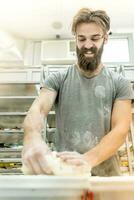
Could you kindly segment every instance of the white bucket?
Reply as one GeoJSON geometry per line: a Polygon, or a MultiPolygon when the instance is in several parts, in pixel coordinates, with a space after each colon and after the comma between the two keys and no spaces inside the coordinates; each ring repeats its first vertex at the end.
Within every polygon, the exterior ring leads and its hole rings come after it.
{"type": "Polygon", "coordinates": [[[94,200],[134,200],[134,176],[120,176],[116,177],[92,177],[89,179],[91,186],[90,184],[90,188],[94,193],[94,200]]]}
{"type": "Polygon", "coordinates": [[[45,176],[40,175],[36,176],[10,175],[10,176],[5,175],[1,175],[0,178],[0,200],[52,200],[82,200],[87,199],[83,197],[86,195],[87,188],[88,190],[90,186],[88,179],[89,178],[77,177],[69,177],[49,176],[45,176]]]}

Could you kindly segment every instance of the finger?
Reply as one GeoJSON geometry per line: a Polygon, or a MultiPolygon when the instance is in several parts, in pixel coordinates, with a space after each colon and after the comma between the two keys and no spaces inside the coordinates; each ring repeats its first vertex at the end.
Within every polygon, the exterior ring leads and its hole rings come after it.
{"type": "Polygon", "coordinates": [[[33,158],[35,159],[30,158],[32,159],[29,158],[25,163],[23,162],[27,169],[26,170],[26,174],[52,174],[51,170],[49,168],[46,163],[46,160],[45,159],[41,159],[41,156],[39,159],[35,158],[37,159],[33,158]]]}
{"type": "Polygon", "coordinates": [[[65,151],[63,152],[59,152],[57,153],[57,157],[61,156],[72,155],[80,155],[78,152],[72,151],[73,152],[69,151],[65,151]]]}
{"type": "Polygon", "coordinates": [[[61,160],[66,162],[68,160],[74,160],[79,159],[81,158],[71,155],[67,155],[65,156],[61,156],[60,158],[61,160]]]}
{"type": "Polygon", "coordinates": [[[78,156],[82,155],[77,152],[73,152],[75,151],[71,152],[65,151],[67,152],[61,152],[57,153],[57,157],[66,156],[70,156],[68,155],[73,156],[78,156]]]}
{"type": "Polygon", "coordinates": [[[42,173],[48,174],[52,174],[52,171],[47,163],[47,162],[45,158],[45,156],[42,157],[38,160],[42,173]]]}
{"type": "Polygon", "coordinates": [[[22,161],[22,169],[23,173],[29,175],[27,174],[31,175],[36,173],[35,172],[31,164],[29,152],[27,155],[23,154],[22,161]]]}
{"type": "Polygon", "coordinates": [[[41,174],[40,173],[40,169],[39,171],[37,166],[36,168],[36,163],[34,166],[32,163],[30,159],[28,159],[27,162],[23,162],[22,169],[23,173],[27,175],[41,174]],[[37,171],[36,169],[37,167],[37,171]]]}
{"type": "Polygon", "coordinates": [[[67,158],[66,163],[73,165],[80,166],[80,165],[84,165],[86,163],[81,159],[68,159],[67,158]]]}
{"type": "Polygon", "coordinates": [[[63,155],[59,155],[60,159],[63,159],[61,160],[65,161],[69,159],[82,159],[82,156],[79,154],[61,154],[63,155]]]}
{"type": "Polygon", "coordinates": [[[33,169],[29,166],[23,163],[21,169],[24,175],[33,175],[34,173],[33,169]]]}
{"type": "Polygon", "coordinates": [[[37,159],[36,160],[34,159],[29,159],[29,166],[32,170],[34,174],[38,175],[39,174],[43,174],[42,170],[39,163],[37,159]]]}

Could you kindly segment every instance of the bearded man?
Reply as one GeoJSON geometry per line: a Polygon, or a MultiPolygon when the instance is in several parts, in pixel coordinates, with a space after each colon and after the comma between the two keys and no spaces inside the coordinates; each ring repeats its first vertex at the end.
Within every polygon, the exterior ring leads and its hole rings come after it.
{"type": "Polygon", "coordinates": [[[75,36],[76,43],[77,63],[62,72],[53,73],[42,82],[40,94],[31,107],[24,121],[24,129],[25,133],[24,138],[24,146],[22,155],[23,161],[27,167],[34,174],[52,174],[52,169],[48,164],[45,156],[52,153],[41,136],[41,131],[43,127],[43,123],[54,103],[56,112],[56,132],[53,139],[53,142],[57,151],[57,156],[66,163],[68,163],[77,167],[86,165],[92,168],[92,175],[103,176],[111,176],[120,175],[120,170],[116,155],[117,150],[124,142],[129,130],[131,118],[131,108],[132,90],[129,82],[124,78],[115,72],[109,70],[101,61],[103,47],[108,40],[108,32],[110,28],[110,19],[106,12],[101,10],[96,10],[94,11],[87,8],[82,8],[74,17],[72,27],[72,31],[75,36]]]}

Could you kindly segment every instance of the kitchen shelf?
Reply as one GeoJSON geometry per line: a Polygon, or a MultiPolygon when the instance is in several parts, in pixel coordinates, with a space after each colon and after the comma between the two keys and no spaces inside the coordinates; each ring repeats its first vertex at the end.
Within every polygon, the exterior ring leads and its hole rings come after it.
{"type": "Polygon", "coordinates": [[[21,163],[21,158],[0,158],[0,163],[21,163]]]}
{"type": "Polygon", "coordinates": [[[2,170],[0,167],[0,174],[5,175],[11,175],[16,174],[17,175],[21,175],[22,173],[21,169],[11,168],[13,169],[6,169],[2,168],[2,170]]]}
{"type": "Polygon", "coordinates": [[[51,115],[55,115],[55,111],[50,111],[49,114],[51,115]]]}
{"type": "Polygon", "coordinates": [[[0,116],[25,116],[27,113],[28,112],[0,112],[0,116]]]}
{"type": "Polygon", "coordinates": [[[20,169],[21,165],[21,154],[23,143],[23,139],[24,131],[22,126],[24,119],[27,114],[27,112],[35,99],[38,95],[40,87],[40,75],[41,67],[30,67],[30,68],[25,66],[20,68],[12,68],[0,69],[0,125],[0,174],[22,174],[20,169]]]}
{"type": "Polygon", "coordinates": [[[5,133],[3,134],[8,133],[10,134],[11,133],[21,133],[19,134],[23,133],[23,130],[18,130],[20,129],[16,130],[12,130],[7,129],[3,130],[0,130],[0,134],[1,134],[5,133]]]}
{"type": "Polygon", "coordinates": [[[12,158],[21,158],[21,156],[22,146],[19,148],[12,147],[8,148],[10,147],[6,148],[7,147],[0,148],[0,156],[1,160],[3,158],[9,158],[7,159],[12,158]]]}
{"type": "Polygon", "coordinates": [[[6,82],[8,81],[3,81],[1,82],[0,80],[0,85],[6,85],[4,84],[10,85],[23,84],[28,84],[26,85],[32,84],[37,85],[35,84],[40,84],[40,82],[38,81],[31,81],[33,82],[29,81],[30,82],[23,81],[19,81],[15,82],[11,81],[6,82]]]}
{"type": "Polygon", "coordinates": [[[0,148],[0,153],[5,152],[21,152],[22,148],[23,147],[19,148],[0,148]]]}
{"type": "Polygon", "coordinates": [[[0,96],[0,99],[34,99],[38,96],[0,96]]]}

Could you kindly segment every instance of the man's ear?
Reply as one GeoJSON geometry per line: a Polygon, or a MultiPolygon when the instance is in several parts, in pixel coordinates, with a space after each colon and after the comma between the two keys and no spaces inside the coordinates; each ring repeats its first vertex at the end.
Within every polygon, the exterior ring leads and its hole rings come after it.
{"type": "Polygon", "coordinates": [[[110,35],[106,34],[105,33],[104,39],[104,43],[105,45],[108,41],[108,36],[110,35]]]}

